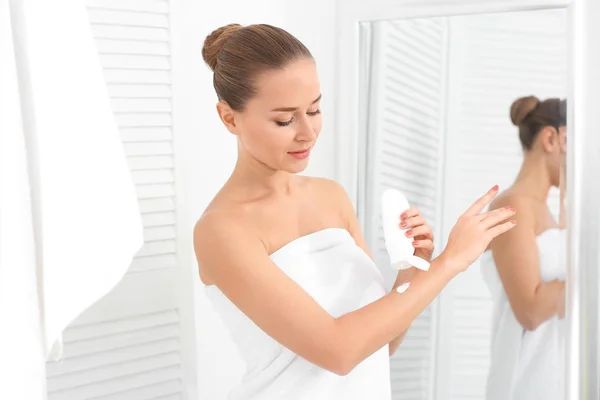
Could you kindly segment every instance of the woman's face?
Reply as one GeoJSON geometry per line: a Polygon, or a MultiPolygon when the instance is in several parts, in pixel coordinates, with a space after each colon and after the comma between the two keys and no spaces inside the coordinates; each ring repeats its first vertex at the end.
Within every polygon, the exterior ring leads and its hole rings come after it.
{"type": "Polygon", "coordinates": [[[243,151],[247,152],[252,158],[274,170],[281,170],[292,173],[298,173],[306,168],[311,151],[321,131],[322,121],[319,105],[321,97],[319,80],[314,59],[307,58],[295,61],[282,69],[268,71],[258,76],[254,86],[259,89],[255,97],[248,102],[246,108],[241,112],[233,112],[235,123],[234,131],[229,127],[230,131],[238,136],[243,151]]]}
{"type": "Polygon", "coordinates": [[[553,186],[559,187],[560,183],[560,168],[566,154],[566,126],[562,126],[557,130],[553,127],[547,127],[542,130],[540,137],[540,149],[544,152],[546,163],[548,169],[551,182],[553,186]]]}

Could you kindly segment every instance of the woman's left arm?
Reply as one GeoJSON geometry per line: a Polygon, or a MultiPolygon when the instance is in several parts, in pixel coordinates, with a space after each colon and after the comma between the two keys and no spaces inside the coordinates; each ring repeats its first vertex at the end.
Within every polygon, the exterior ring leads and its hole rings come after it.
{"type": "MultiPolygon", "coordinates": [[[[399,224],[402,229],[408,229],[405,234],[409,237],[414,237],[413,245],[416,249],[414,254],[419,257],[428,261],[431,261],[434,249],[434,240],[432,228],[427,224],[425,220],[421,215],[418,207],[413,207],[401,214],[399,224]]],[[[399,271],[392,290],[394,290],[401,285],[410,281],[417,270],[414,266],[408,269],[399,271]]],[[[391,357],[404,339],[406,331],[393,340],[389,345],[389,351],[391,357]]]]}
{"type": "MultiPolygon", "coordinates": [[[[433,238],[433,233],[431,228],[420,214],[420,210],[416,207],[412,207],[401,215],[398,222],[402,229],[407,229],[406,235],[414,238],[413,245],[415,248],[415,255],[428,261],[431,261],[434,249],[433,238]]],[[[357,245],[373,260],[374,260],[362,233],[360,225],[354,209],[344,189],[335,182],[335,185],[340,197],[341,206],[347,226],[348,231],[353,237],[357,245]]],[[[394,283],[392,290],[411,280],[417,269],[414,267],[398,271],[397,277],[394,283]]],[[[391,357],[394,354],[406,335],[406,331],[389,343],[389,353],[391,357]]]]}

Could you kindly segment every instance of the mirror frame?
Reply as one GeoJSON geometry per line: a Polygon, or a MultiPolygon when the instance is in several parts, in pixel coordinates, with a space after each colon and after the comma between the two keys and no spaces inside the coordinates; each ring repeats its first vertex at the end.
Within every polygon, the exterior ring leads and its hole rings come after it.
{"type": "Polygon", "coordinates": [[[570,144],[567,155],[568,185],[567,199],[568,243],[567,321],[568,325],[566,357],[565,400],[588,400],[600,398],[600,349],[598,345],[599,323],[600,261],[600,207],[600,180],[597,175],[600,170],[600,114],[596,113],[600,105],[597,96],[600,91],[600,47],[591,45],[600,35],[600,2],[592,0],[432,0],[424,4],[411,0],[338,0],[336,17],[337,59],[335,142],[336,154],[336,180],[345,188],[359,217],[364,215],[364,202],[359,193],[359,182],[365,171],[359,151],[361,147],[360,122],[360,75],[364,70],[360,57],[360,24],[381,20],[391,20],[477,14],[528,11],[563,8],[567,9],[569,24],[569,72],[568,111],[570,144]],[[580,268],[580,264],[593,267],[580,268]]]}

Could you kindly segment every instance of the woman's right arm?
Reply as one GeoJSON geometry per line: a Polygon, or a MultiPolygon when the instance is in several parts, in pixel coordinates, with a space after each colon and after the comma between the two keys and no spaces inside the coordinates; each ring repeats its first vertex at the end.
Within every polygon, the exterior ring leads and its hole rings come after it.
{"type": "Polygon", "coordinates": [[[523,211],[516,215],[517,226],[509,232],[493,240],[490,246],[498,272],[511,307],[519,323],[527,330],[534,330],[542,323],[556,315],[562,316],[564,310],[565,282],[554,281],[550,282],[542,282],[540,274],[539,257],[533,218],[534,213],[526,211],[532,207],[525,201],[517,199],[507,200],[523,211]]]}
{"type": "Polygon", "coordinates": [[[380,299],[362,308],[334,319],[309,295],[272,262],[260,240],[235,221],[225,221],[223,217],[206,216],[197,224],[194,234],[194,242],[198,261],[216,285],[234,304],[266,333],[287,348],[310,362],[339,375],[346,375],[358,364],[407,329],[413,321],[440,292],[453,277],[468,266],[483,252],[491,239],[512,227],[510,223],[498,224],[513,213],[498,211],[494,212],[485,220],[478,214],[493,197],[494,193],[479,200],[469,211],[472,215],[462,216],[448,242],[447,252],[432,261],[430,271],[417,273],[411,280],[411,287],[402,294],[393,291],[380,299]]]}

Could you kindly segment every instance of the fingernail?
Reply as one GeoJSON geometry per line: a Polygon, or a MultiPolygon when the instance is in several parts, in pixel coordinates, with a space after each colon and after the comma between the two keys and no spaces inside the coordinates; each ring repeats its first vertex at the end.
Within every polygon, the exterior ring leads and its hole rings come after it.
{"type": "Polygon", "coordinates": [[[514,225],[516,225],[516,221],[514,220],[509,221],[514,225]]]}
{"type": "Polygon", "coordinates": [[[514,211],[514,208],[510,206],[506,206],[505,209],[510,211],[514,211]]]}
{"type": "Polygon", "coordinates": [[[419,245],[420,242],[416,240],[413,241],[413,246],[415,246],[419,245]]]}
{"type": "Polygon", "coordinates": [[[406,219],[407,218],[407,214],[405,213],[404,212],[401,216],[401,219],[406,219]]]}
{"type": "Polygon", "coordinates": [[[407,228],[407,223],[406,222],[402,222],[401,225],[401,227],[405,228],[406,226],[407,228]]]}
{"type": "Polygon", "coordinates": [[[497,186],[496,184],[492,189],[493,191],[497,191],[499,188],[498,184],[497,186]]]}
{"type": "Polygon", "coordinates": [[[406,233],[406,236],[410,237],[411,236],[413,232],[412,230],[408,230],[406,233]]]}

